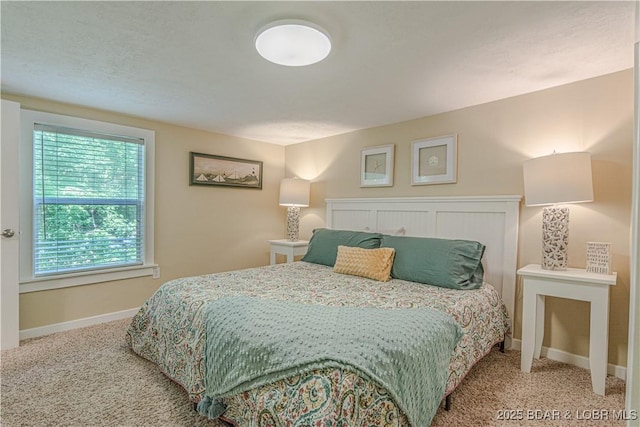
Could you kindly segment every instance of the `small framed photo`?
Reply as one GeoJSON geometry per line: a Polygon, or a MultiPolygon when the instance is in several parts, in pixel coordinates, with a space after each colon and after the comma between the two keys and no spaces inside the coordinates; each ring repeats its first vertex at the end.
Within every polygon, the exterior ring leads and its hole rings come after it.
{"type": "Polygon", "coordinates": [[[394,144],[371,147],[361,150],[361,187],[374,187],[393,186],[394,150],[394,144]]]}
{"type": "Polygon", "coordinates": [[[223,186],[233,187],[262,189],[262,176],[263,162],[222,156],[190,152],[190,185],[223,186]]]}
{"type": "Polygon", "coordinates": [[[605,242],[587,242],[587,272],[602,274],[607,275],[611,274],[611,243],[605,242]]]}
{"type": "Polygon", "coordinates": [[[412,185],[421,185],[451,183],[455,183],[457,179],[457,134],[420,140],[412,142],[412,185]]]}

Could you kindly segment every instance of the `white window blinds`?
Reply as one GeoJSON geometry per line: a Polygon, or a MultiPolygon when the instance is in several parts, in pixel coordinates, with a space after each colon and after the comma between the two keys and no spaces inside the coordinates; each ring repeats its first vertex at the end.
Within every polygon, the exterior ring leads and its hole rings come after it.
{"type": "Polygon", "coordinates": [[[144,173],[145,169],[144,140],[36,124],[33,132],[34,178],[33,192],[34,202],[33,264],[35,276],[144,264],[144,232],[145,204],[144,173]]]}

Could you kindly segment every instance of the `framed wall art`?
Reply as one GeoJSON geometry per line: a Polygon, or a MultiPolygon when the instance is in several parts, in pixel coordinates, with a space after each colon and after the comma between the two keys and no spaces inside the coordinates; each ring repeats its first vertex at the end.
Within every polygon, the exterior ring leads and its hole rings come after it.
{"type": "Polygon", "coordinates": [[[262,180],[263,162],[222,156],[190,152],[190,185],[224,186],[233,187],[262,189],[262,180]]]}
{"type": "Polygon", "coordinates": [[[361,150],[361,178],[360,187],[374,187],[393,186],[394,150],[394,144],[370,147],[361,150]]]}
{"type": "Polygon", "coordinates": [[[587,266],[586,271],[589,272],[608,275],[611,274],[611,243],[605,242],[587,242],[587,266]]]}
{"type": "Polygon", "coordinates": [[[455,183],[457,179],[457,134],[420,140],[412,142],[412,185],[421,185],[451,183],[455,183]]]}

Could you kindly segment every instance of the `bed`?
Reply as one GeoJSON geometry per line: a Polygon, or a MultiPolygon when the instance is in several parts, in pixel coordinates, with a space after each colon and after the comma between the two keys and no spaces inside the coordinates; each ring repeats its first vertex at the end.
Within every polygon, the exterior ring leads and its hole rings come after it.
{"type": "MultiPolygon", "coordinates": [[[[392,242],[418,238],[420,244],[428,239],[439,242],[463,241],[482,242],[481,265],[484,281],[472,289],[461,290],[393,278],[389,282],[336,272],[342,258],[334,259],[335,265],[327,265],[311,260],[173,280],[164,284],[141,308],[132,321],[126,337],[130,346],[139,355],[157,364],[165,374],[183,387],[192,401],[202,403],[207,399],[206,382],[212,369],[206,361],[212,346],[207,337],[228,318],[226,334],[232,336],[223,345],[246,341],[243,336],[236,336],[233,325],[244,320],[233,318],[248,304],[259,304],[249,319],[273,310],[273,318],[261,335],[287,328],[286,316],[276,316],[288,307],[304,307],[303,314],[312,307],[337,313],[359,310],[352,319],[369,319],[363,313],[388,316],[414,310],[410,317],[436,312],[453,321],[461,333],[446,354],[446,364],[435,370],[442,378],[442,388],[434,390],[434,396],[418,405],[388,384],[388,378],[366,369],[350,369],[351,365],[338,364],[310,365],[289,375],[255,381],[240,388],[230,387],[218,400],[222,406],[215,416],[237,426],[290,425],[407,426],[428,425],[442,399],[451,394],[476,362],[501,341],[509,348],[515,282],[519,196],[475,197],[355,199],[327,199],[327,234],[344,230],[386,237],[381,241],[392,242]],[[211,321],[211,312],[228,314],[211,321]],[[390,237],[401,231],[406,236],[390,237]]],[[[309,253],[318,253],[320,239],[314,232],[309,253]]],[[[394,255],[406,254],[402,249],[396,247],[394,255]]],[[[237,354],[232,352],[229,357],[232,362],[237,354]]],[[[316,318],[335,315],[318,314],[316,318]]]]}

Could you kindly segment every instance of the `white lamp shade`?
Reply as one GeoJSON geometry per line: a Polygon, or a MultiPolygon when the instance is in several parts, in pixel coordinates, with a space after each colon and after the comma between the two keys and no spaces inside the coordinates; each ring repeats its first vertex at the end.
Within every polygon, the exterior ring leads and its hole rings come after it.
{"type": "Polygon", "coordinates": [[[294,178],[285,178],[281,181],[280,188],[280,199],[279,204],[282,206],[305,207],[309,206],[310,182],[302,179],[294,178]]]}
{"type": "Polygon", "coordinates": [[[529,206],[587,202],[593,201],[592,173],[591,164],[591,155],[587,152],[572,152],[545,156],[528,160],[523,165],[525,196],[525,204],[529,206]]]}
{"type": "Polygon", "coordinates": [[[327,57],[331,50],[331,42],[327,34],[316,25],[305,21],[286,20],[273,23],[258,34],[255,41],[256,48],[260,55],[269,61],[280,65],[291,66],[304,66],[316,63],[327,57]]]}

